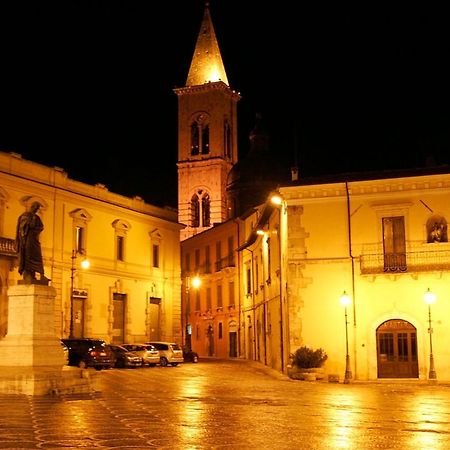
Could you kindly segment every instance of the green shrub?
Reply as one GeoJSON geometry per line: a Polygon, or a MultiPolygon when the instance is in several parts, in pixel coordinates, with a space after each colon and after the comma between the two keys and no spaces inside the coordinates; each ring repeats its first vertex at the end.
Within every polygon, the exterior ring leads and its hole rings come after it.
{"type": "Polygon", "coordinates": [[[320,367],[324,364],[328,357],[324,350],[320,348],[315,350],[305,346],[302,346],[296,350],[294,354],[291,355],[293,365],[303,369],[320,367]]]}

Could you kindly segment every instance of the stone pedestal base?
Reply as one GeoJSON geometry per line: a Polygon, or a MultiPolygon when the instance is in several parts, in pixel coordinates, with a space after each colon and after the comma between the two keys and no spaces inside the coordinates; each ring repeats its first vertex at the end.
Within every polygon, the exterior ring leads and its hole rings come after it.
{"type": "Polygon", "coordinates": [[[96,391],[96,378],[98,375],[95,371],[81,368],[65,366],[61,368],[49,367],[41,367],[37,368],[27,367],[0,367],[0,393],[5,394],[20,394],[36,396],[47,395],[57,395],[81,393],[88,393],[96,391]]]}
{"type": "Polygon", "coordinates": [[[55,312],[54,303],[57,291],[52,287],[38,284],[23,285],[12,286],[8,291],[8,332],[4,339],[0,340],[0,393],[39,395],[75,392],[88,392],[93,389],[90,372],[73,367],[65,366],[64,354],[60,340],[57,336],[55,329],[55,312]]]}

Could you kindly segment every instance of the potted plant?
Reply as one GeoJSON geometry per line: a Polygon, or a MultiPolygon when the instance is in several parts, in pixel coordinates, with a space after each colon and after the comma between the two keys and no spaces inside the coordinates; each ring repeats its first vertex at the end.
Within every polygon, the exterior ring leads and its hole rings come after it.
{"type": "Polygon", "coordinates": [[[288,374],[292,378],[306,380],[315,380],[324,378],[323,370],[323,366],[328,357],[328,356],[322,348],[314,349],[306,346],[302,346],[295,351],[291,356],[291,366],[288,374]]]}

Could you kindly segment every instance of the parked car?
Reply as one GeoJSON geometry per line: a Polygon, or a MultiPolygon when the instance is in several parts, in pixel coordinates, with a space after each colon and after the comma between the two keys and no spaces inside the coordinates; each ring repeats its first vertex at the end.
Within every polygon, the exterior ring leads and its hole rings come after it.
{"type": "Polygon", "coordinates": [[[113,364],[113,357],[111,351],[106,347],[106,343],[103,339],[83,338],[63,338],[62,341],[69,349],[69,365],[84,368],[92,367],[98,370],[109,368],[111,368],[113,364]]]}
{"type": "Polygon", "coordinates": [[[144,365],[155,366],[160,363],[160,354],[158,350],[153,345],[149,344],[123,344],[122,346],[130,351],[135,353],[141,357],[144,365]]]}
{"type": "Polygon", "coordinates": [[[184,362],[189,362],[196,363],[199,361],[199,357],[197,352],[193,351],[193,350],[186,346],[183,346],[183,354],[184,362]]]}
{"type": "Polygon", "coordinates": [[[183,353],[182,349],[177,343],[171,342],[156,341],[146,342],[146,343],[154,346],[159,351],[160,357],[160,365],[165,366],[169,365],[176,366],[179,364],[184,362],[183,353]]]}
{"type": "Polygon", "coordinates": [[[143,363],[142,357],[135,353],[120,345],[108,344],[107,347],[113,352],[114,360],[113,367],[120,368],[129,368],[142,367],[143,363]]]}

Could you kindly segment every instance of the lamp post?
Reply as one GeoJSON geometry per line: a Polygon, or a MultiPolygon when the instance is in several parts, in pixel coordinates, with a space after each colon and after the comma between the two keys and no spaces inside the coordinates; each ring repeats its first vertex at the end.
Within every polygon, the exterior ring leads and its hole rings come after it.
{"type": "Polygon", "coordinates": [[[191,332],[189,321],[190,307],[189,309],[190,295],[190,288],[192,287],[196,289],[200,288],[201,281],[198,276],[191,277],[187,276],[186,279],[186,291],[185,312],[185,334],[186,332],[185,339],[185,346],[192,350],[191,336],[192,330],[191,332]]]}
{"type": "Polygon", "coordinates": [[[344,307],[345,313],[345,326],[346,348],[346,366],[345,370],[344,383],[347,385],[352,377],[352,373],[350,367],[350,360],[348,344],[348,324],[347,307],[351,302],[350,298],[345,290],[340,299],[341,303],[344,307]]]}
{"type": "Polygon", "coordinates": [[[284,372],[285,368],[285,350],[289,347],[284,345],[284,320],[287,324],[287,317],[284,312],[283,307],[283,272],[282,249],[281,235],[282,221],[282,211],[284,211],[283,198],[281,194],[277,192],[275,192],[270,195],[270,201],[274,206],[278,208],[279,219],[278,232],[278,247],[280,267],[280,279],[279,283],[280,287],[279,297],[280,319],[280,355],[281,371],[284,372]]]}
{"type": "MultiPolygon", "coordinates": [[[[76,271],[75,262],[77,258],[78,251],[74,249],[71,255],[71,275],[70,280],[71,278],[70,291],[70,321],[69,338],[74,338],[74,280],[74,276],[76,271]]],[[[88,268],[90,264],[88,260],[84,258],[81,263],[81,267],[84,269],[88,268]]]]}
{"type": "Polygon", "coordinates": [[[434,364],[434,360],[432,344],[432,336],[433,330],[431,324],[431,305],[436,301],[436,295],[428,288],[424,295],[424,299],[428,306],[428,322],[429,326],[428,330],[429,336],[430,354],[429,371],[429,380],[433,380],[437,378],[434,364]]]}

